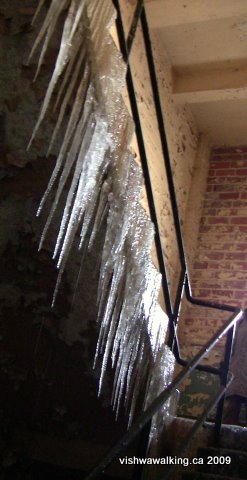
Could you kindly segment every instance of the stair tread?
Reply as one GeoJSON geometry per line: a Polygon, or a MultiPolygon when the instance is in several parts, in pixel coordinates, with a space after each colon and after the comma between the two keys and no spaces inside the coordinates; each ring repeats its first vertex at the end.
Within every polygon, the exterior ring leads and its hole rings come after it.
{"type": "MultiPolygon", "coordinates": [[[[204,429],[198,443],[205,446],[198,449],[193,455],[197,458],[204,458],[203,464],[195,464],[193,470],[188,471],[184,471],[180,473],[182,479],[186,480],[234,480],[242,480],[246,479],[247,465],[247,427],[237,426],[222,425],[221,433],[218,446],[214,444],[214,424],[210,422],[206,422],[203,427],[204,429]],[[223,458],[228,456],[232,458],[229,464],[223,458]],[[208,463],[207,456],[212,456],[212,464],[208,463]]],[[[177,422],[177,431],[183,433],[184,431],[188,432],[194,425],[194,420],[179,419],[177,422]]]]}

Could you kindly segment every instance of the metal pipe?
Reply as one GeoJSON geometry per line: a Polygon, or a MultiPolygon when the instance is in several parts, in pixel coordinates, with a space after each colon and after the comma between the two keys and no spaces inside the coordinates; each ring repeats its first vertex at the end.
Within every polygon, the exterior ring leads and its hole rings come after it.
{"type": "MultiPolygon", "coordinates": [[[[200,364],[196,366],[196,370],[217,375],[220,375],[221,371],[221,369],[216,367],[213,367],[209,365],[202,365],[200,364]]],[[[177,363],[182,366],[187,366],[189,362],[189,360],[184,359],[181,357],[176,357],[175,352],[175,348],[173,353],[175,357],[177,363]]]]}
{"type": "Polygon", "coordinates": [[[182,268],[178,284],[177,289],[176,297],[173,309],[174,310],[173,315],[173,329],[170,329],[169,336],[167,342],[167,344],[173,352],[176,350],[176,354],[180,359],[179,339],[178,341],[177,333],[176,329],[178,322],[181,306],[183,294],[186,278],[186,273],[185,268],[182,268]]]}
{"type": "MultiPolygon", "coordinates": [[[[182,358],[180,354],[179,345],[175,324],[172,331],[171,329],[170,334],[168,341],[168,345],[172,350],[176,360],[179,365],[185,366],[188,364],[188,360],[182,358]],[[173,338],[173,344],[171,342],[173,338]]],[[[192,299],[191,303],[204,307],[212,308],[234,312],[239,310],[229,305],[220,305],[204,301],[197,299],[190,298],[192,299]]],[[[174,307],[173,321],[178,324],[179,311],[181,307],[182,297],[182,291],[181,287],[183,276],[183,271],[181,271],[180,281],[178,288],[176,301],[174,307]]],[[[198,364],[196,368],[198,371],[202,371],[218,375],[221,375],[222,371],[222,367],[220,368],[209,366],[202,365],[198,364]]],[[[187,274],[185,272],[184,279],[183,288],[190,290],[187,274]]],[[[231,351],[228,347],[225,352],[225,366],[227,359],[228,355],[231,355],[231,351]]],[[[228,366],[230,361],[230,356],[228,359],[228,366]]]]}
{"type": "Polygon", "coordinates": [[[230,312],[238,311],[237,310],[237,308],[233,306],[225,304],[220,304],[212,302],[205,301],[200,299],[197,299],[192,296],[191,287],[189,283],[188,276],[185,285],[185,291],[187,300],[192,304],[195,305],[201,306],[207,308],[211,308],[220,310],[224,310],[230,312]]]}
{"type": "MultiPolygon", "coordinates": [[[[228,331],[227,335],[224,359],[221,366],[221,372],[220,376],[221,384],[224,388],[227,384],[230,361],[232,353],[234,338],[235,336],[236,324],[228,331]]],[[[214,440],[216,444],[219,439],[220,433],[223,414],[224,404],[225,397],[223,395],[217,407],[215,423],[214,434],[214,440]]]]}

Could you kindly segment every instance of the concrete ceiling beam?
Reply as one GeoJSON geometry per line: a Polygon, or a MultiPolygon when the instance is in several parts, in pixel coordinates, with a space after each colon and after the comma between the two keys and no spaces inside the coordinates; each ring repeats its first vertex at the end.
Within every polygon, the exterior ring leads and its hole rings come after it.
{"type": "Polygon", "coordinates": [[[173,68],[173,93],[176,97],[176,101],[180,103],[202,103],[215,101],[247,99],[247,60],[231,63],[227,62],[216,64],[195,65],[177,69],[173,68]]]}
{"type": "Polygon", "coordinates": [[[246,0],[183,0],[145,0],[147,13],[150,19],[150,26],[155,29],[188,24],[223,19],[221,18],[238,17],[247,14],[247,4],[246,0]]]}

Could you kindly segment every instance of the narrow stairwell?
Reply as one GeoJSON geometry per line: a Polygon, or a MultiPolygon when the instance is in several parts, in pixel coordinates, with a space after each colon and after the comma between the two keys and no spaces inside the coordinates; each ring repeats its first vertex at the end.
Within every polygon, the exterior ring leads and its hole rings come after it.
{"type": "Polygon", "coordinates": [[[220,442],[220,446],[213,446],[211,431],[212,428],[208,423],[206,428],[209,428],[209,445],[205,447],[199,447],[196,452],[195,456],[198,459],[203,459],[203,463],[194,466],[193,471],[187,472],[183,472],[181,476],[182,480],[220,480],[239,479],[243,480],[247,479],[247,428],[224,425],[222,426],[220,442]]]}

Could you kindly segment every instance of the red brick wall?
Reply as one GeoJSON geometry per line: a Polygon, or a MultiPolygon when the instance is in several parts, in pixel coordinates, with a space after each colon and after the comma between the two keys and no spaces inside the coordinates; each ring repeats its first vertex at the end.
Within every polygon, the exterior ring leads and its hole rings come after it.
{"type": "MultiPolygon", "coordinates": [[[[216,148],[211,152],[210,166],[199,233],[197,252],[191,275],[192,290],[195,297],[219,303],[225,303],[243,308],[247,307],[247,147],[216,148]]],[[[181,319],[180,331],[183,351],[186,356],[194,354],[216,331],[224,319],[228,318],[229,314],[222,314],[214,310],[187,306],[181,319]]],[[[214,361],[218,364],[221,348],[213,354],[214,361]]]]}
{"type": "Polygon", "coordinates": [[[192,276],[192,283],[194,287],[194,295],[198,297],[245,307],[247,306],[247,147],[238,147],[234,148],[219,148],[212,151],[203,211],[199,233],[198,246],[198,255],[194,265],[192,276]]]}
{"type": "MultiPolygon", "coordinates": [[[[197,247],[192,270],[190,274],[193,296],[199,298],[218,303],[225,303],[243,308],[247,307],[247,147],[237,147],[233,148],[219,148],[212,151],[208,176],[197,247]]],[[[186,304],[183,308],[179,326],[179,338],[182,355],[186,358],[192,357],[213,335],[222,324],[231,315],[212,309],[207,309],[186,304]]],[[[196,416],[202,412],[204,402],[208,401],[210,396],[218,387],[218,378],[212,375],[201,372],[194,372],[188,380],[180,397],[179,408],[180,415],[196,416]]],[[[205,363],[218,365],[222,359],[225,340],[221,340],[204,361],[205,363]]]]}

